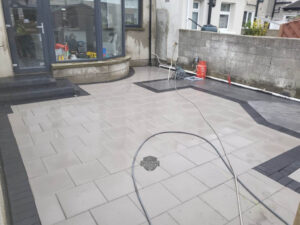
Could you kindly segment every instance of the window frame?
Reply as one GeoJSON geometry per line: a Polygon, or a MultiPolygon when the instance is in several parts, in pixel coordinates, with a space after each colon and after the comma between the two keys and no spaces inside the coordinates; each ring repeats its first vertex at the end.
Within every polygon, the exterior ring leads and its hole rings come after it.
{"type": "Polygon", "coordinates": [[[222,31],[228,31],[229,29],[230,16],[231,12],[231,8],[232,8],[231,6],[232,4],[224,2],[222,2],[220,8],[219,24],[219,30],[222,31]],[[228,16],[228,22],[226,28],[220,28],[220,19],[222,15],[228,16]],[[229,11],[221,11],[222,7],[222,4],[225,4],[230,6],[229,11]]]}
{"type": "MultiPolygon", "coordinates": [[[[196,23],[199,24],[200,16],[200,2],[198,1],[193,1],[192,14],[195,13],[197,13],[198,14],[196,23]],[[196,8],[194,8],[194,4],[197,4],[198,7],[196,8]]],[[[194,30],[199,30],[199,26],[197,25],[196,25],[196,29],[193,28],[193,25],[195,25],[192,21],[191,24],[192,22],[191,27],[191,29],[194,30]]]]}
{"type": "Polygon", "coordinates": [[[138,2],[138,24],[126,24],[125,17],[126,19],[126,11],[125,2],[127,0],[125,0],[123,1],[122,1],[124,5],[124,22],[125,28],[142,28],[143,26],[143,0],[137,0],[138,2]]]}
{"type": "Polygon", "coordinates": [[[102,27],[101,4],[101,0],[94,0],[94,21],[96,40],[96,49],[97,57],[92,59],[80,59],[74,60],[56,61],[55,49],[51,46],[55,46],[55,38],[53,30],[52,15],[50,5],[50,0],[44,0],[46,1],[44,10],[46,19],[45,20],[45,33],[47,34],[49,46],[49,53],[51,63],[73,63],[90,62],[105,61],[116,58],[125,56],[125,4],[124,0],[121,0],[122,24],[122,51],[120,55],[107,58],[103,58],[103,48],[102,31],[102,27]]]}
{"type": "MultiPolygon", "coordinates": [[[[250,21],[252,26],[254,19],[254,13],[256,12],[250,11],[244,11],[244,15],[246,13],[245,23],[244,24],[244,20],[242,25],[244,27],[249,21],[249,14],[251,14],[251,16],[250,21]]],[[[244,19],[244,17],[242,18],[244,19]]]]}

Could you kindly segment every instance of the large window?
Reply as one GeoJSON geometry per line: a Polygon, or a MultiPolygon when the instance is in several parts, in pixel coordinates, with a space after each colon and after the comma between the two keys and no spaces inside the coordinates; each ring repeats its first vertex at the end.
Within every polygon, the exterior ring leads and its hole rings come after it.
{"type": "Polygon", "coordinates": [[[74,0],[61,1],[55,0],[50,0],[50,7],[52,15],[52,21],[54,36],[55,53],[56,61],[81,60],[85,60],[97,58],[96,49],[95,18],[94,15],[94,1],[88,0],[80,0],[82,1],[74,0]]]}
{"type": "Polygon", "coordinates": [[[128,27],[141,27],[142,25],[142,0],[125,0],[125,25],[128,27]]]}
{"type": "Polygon", "coordinates": [[[123,0],[49,0],[52,17],[52,25],[51,36],[53,40],[56,62],[81,61],[98,60],[111,58],[124,55],[124,40],[123,36],[124,32],[123,11],[123,0]]]}
{"type": "Polygon", "coordinates": [[[221,5],[220,18],[219,23],[219,27],[220,29],[224,29],[224,30],[228,29],[229,25],[230,10],[231,6],[230,4],[226,3],[222,3],[221,5]]]}
{"type": "Polygon", "coordinates": [[[123,35],[122,16],[122,9],[121,5],[122,1],[120,0],[102,0],[101,3],[102,28],[102,32],[103,54],[103,58],[109,58],[118,56],[122,55],[122,48],[123,50],[122,44],[123,40],[122,33],[123,35]]]}

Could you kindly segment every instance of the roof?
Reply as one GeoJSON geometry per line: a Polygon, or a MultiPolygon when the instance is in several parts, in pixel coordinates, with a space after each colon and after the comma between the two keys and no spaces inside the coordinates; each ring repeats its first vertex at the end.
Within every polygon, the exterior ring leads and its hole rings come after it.
{"type": "Polygon", "coordinates": [[[285,10],[300,10],[300,0],[299,0],[295,2],[291,4],[290,4],[283,8],[285,10]]]}

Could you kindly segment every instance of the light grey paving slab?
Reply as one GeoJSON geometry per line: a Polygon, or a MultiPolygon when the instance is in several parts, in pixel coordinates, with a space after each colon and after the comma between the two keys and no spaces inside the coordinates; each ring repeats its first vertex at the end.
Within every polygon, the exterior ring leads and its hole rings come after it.
{"type": "Polygon", "coordinates": [[[25,161],[24,163],[26,170],[27,173],[29,178],[32,178],[44,175],[47,173],[46,169],[42,161],[40,160],[35,160],[31,161],[25,161]]]}
{"type": "Polygon", "coordinates": [[[183,202],[193,198],[194,197],[207,190],[208,188],[198,180],[188,173],[182,173],[164,181],[162,183],[166,188],[180,200],[183,202]]]}
{"type": "Polygon", "coordinates": [[[79,125],[71,125],[73,126],[69,126],[61,128],[58,129],[62,136],[66,138],[70,138],[71,137],[84,135],[88,133],[88,132],[83,126],[79,125]]]}
{"type": "MultiPolygon", "coordinates": [[[[164,187],[160,184],[155,184],[153,185],[148,187],[144,189],[140,190],[140,195],[150,217],[154,217],[159,215],[162,213],[167,211],[176,206],[180,204],[179,200],[178,200],[164,187]]],[[[140,209],[140,206],[135,193],[133,193],[129,195],[131,199],[135,202],[135,203],[140,209]]]]}
{"type": "Polygon", "coordinates": [[[209,163],[204,164],[197,167],[188,171],[191,174],[198,179],[203,183],[209,187],[211,187],[211,188],[223,183],[232,178],[232,175],[228,172],[219,168],[213,164],[209,162],[209,163]]]}
{"type": "Polygon", "coordinates": [[[128,197],[124,197],[108,203],[92,210],[91,211],[98,224],[105,225],[136,225],[141,224],[144,220],[145,222],[145,218],[143,215],[130,199],[128,197]]]}
{"type": "Polygon", "coordinates": [[[300,201],[300,195],[297,193],[293,191],[288,188],[283,188],[271,196],[269,199],[273,201],[278,205],[286,209],[290,212],[294,214],[296,214],[300,201]]]}
{"type": "Polygon", "coordinates": [[[134,188],[132,180],[130,176],[125,172],[121,172],[96,180],[95,182],[96,184],[104,195],[109,201],[113,200],[122,196],[130,193],[134,191],[134,188]]]}
{"type": "MultiPolygon", "coordinates": [[[[144,168],[140,166],[136,166],[135,169],[135,177],[138,183],[143,187],[156,183],[169,177],[171,176],[165,171],[162,168],[158,167],[153,171],[148,171],[144,169],[144,168]]],[[[131,169],[127,172],[131,173],[131,169]]]]}
{"type": "Polygon", "coordinates": [[[55,139],[51,141],[51,143],[54,147],[56,151],[56,152],[60,153],[67,152],[71,152],[78,149],[84,148],[84,144],[83,143],[79,137],[75,136],[75,137],[66,138],[64,137],[55,139]]]}
{"type": "Polygon", "coordinates": [[[35,200],[39,215],[40,218],[43,225],[52,225],[63,220],[65,220],[65,217],[58,201],[55,195],[51,196],[45,197],[36,197],[35,200]]]}
{"type": "Polygon", "coordinates": [[[189,169],[195,167],[195,164],[194,164],[186,159],[182,156],[177,153],[174,153],[172,154],[162,158],[159,158],[160,164],[160,166],[164,169],[169,173],[173,175],[174,175],[189,169]]]}
{"type": "MultiPolygon", "coordinates": [[[[161,215],[152,219],[151,220],[152,225],[178,225],[178,224],[169,214],[165,213],[161,215]]],[[[141,225],[148,225],[148,223],[144,223],[141,225]]]]}
{"type": "MultiPolygon", "coordinates": [[[[205,201],[205,202],[218,212],[229,221],[233,219],[237,216],[238,216],[238,212],[237,199],[236,192],[232,190],[232,189],[225,185],[221,185],[199,196],[205,201]]],[[[252,203],[242,196],[240,196],[241,210],[245,211],[254,205],[253,203],[252,203]]]]}
{"type": "Polygon", "coordinates": [[[50,143],[45,143],[47,144],[40,144],[32,146],[19,146],[20,153],[22,157],[23,161],[29,161],[36,160],[41,158],[46,157],[53,155],[57,154],[56,153],[52,146],[51,147],[50,143]]]}
{"type": "Polygon", "coordinates": [[[193,199],[171,210],[170,209],[170,213],[175,220],[181,225],[197,225],[201,224],[214,225],[219,225],[226,224],[228,221],[205,203],[197,197],[193,199]]]}
{"type": "Polygon", "coordinates": [[[253,143],[254,141],[239,135],[235,133],[233,134],[232,134],[222,137],[222,140],[226,143],[227,143],[232,146],[238,149],[241,148],[245,147],[253,143]]]}
{"type": "MultiPolygon", "coordinates": [[[[228,155],[228,157],[233,168],[235,173],[238,175],[250,170],[250,169],[254,166],[242,160],[231,154],[232,155],[228,155]]],[[[212,161],[210,162],[217,166],[221,169],[226,172],[229,172],[227,168],[223,162],[220,158],[219,158],[212,161]]],[[[227,158],[223,158],[227,163],[228,163],[226,159],[227,158]]]]}
{"type": "Polygon", "coordinates": [[[288,176],[290,178],[300,183],[300,169],[297,170],[288,176]]]}
{"type": "Polygon", "coordinates": [[[214,159],[218,158],[218,156],[204,149],[201,145],[199,145],[186,149],[180,150],[178,151],[181,155],[189,160],[194,163],[198,165],[200,165],[210,161],[214,159]]]}
{"type": "Polygon", "coordinates": [[[89,212],[87,212],[73,217],[69,219],[63,221],[56,224],[54,225],[96,225],[96,223],[89,212]]]}
{"type": "Polygon", "coordinates": [[[130,168],[133,160],[128,154],[121,152],[117,153],[109,153],[104,156],[100,157],[99,160],[110,173],[114,173],[130,168]]]}
{"type": "Polygon", "coordinates": [[[103,167],[97,160],[82,164],[67,168],[69,173],[76,185],[78,185],[92,181],[98,178],[106,176],[108,173],[104,167],[103,167]]]}
{"type": "Polygon", "coordinates": [[[257,196],[261,199],[265,199],[269,197],[276,192],[283,188],[276,182],[271,180],[267,180],[263,181],[254,176],[249,174],[250,173],[245,173],[239,177],[250,190],[254,191],[257,196]]]}
{"type": "Polygon", "coordinates": [[[103,196],[95,184],[91,183],[89,183],[58,193],[57,195],[60,202],[65,213],[65,215],[69,218],[76,215],[95,207],[100,205],[106,202],[105,198],[103,196]]]}
{"type": "Polygon", "coordinates": [[[80,162],[79,160],[73,152],[69,152],[65,153],[62,153],[47,157],[43,159],[43,160],[48,171],[53,171],[61,169],[70,167],[76,165],[80,164],[80,162]]]}
{"type": "Polygon", "coordinates": [[[71,179],[65,170],[59,170],[61,171],[56,171],[47,175],[38,177],[31,179],[30,180],[31,187],[33,192],[34,196],[41,196],[41,197],[49,195],[53,195],[53,194],[66,189],[71,188],[74,186],[74,185],[71,179]]]}

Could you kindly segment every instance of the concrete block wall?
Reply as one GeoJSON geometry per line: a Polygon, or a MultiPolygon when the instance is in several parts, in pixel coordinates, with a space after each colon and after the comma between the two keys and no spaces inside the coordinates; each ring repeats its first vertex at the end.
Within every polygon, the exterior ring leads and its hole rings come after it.
{"type": "Polygon", "coordinates": [[[194,58],[199,56],[201,60],[207,61],[208,69],[208,73],[213,76],[224,78],[230,73],[232,80],[241,83],[254,86],[268,90],[300,98],[300,39],[265,37],[260,37],[237,35],[224,34],[189,30],[180,30],[179,39],[179,63],[182,62],[183,66],[190,69],[194,58]]]}

